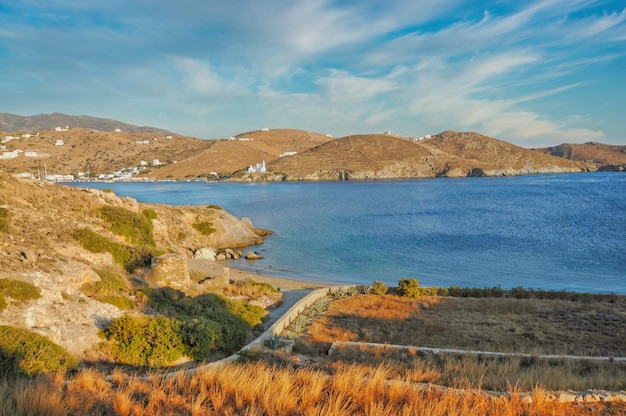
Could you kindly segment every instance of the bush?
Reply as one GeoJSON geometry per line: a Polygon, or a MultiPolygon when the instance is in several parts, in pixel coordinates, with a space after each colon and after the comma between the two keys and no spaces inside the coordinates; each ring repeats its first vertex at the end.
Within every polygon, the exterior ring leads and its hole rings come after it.
{"type": "Polygon", "coordinates": [[[0,311],[1,311],[7,308],[8,305],[6,299],[2,296],[0,294],[0,311]]]}
{"type": "Polygon", "coordinates": [[[112,241],[88,229],[78,229],[73,234],[73,238],[79,242],[85,249],[95,253],[101,253],[108,252],[112,254],[114,261],[123,266],[127,271],[132,272],[136,269],[144,267],[150,264],[152,258],[160,254],[153,247],[143,246],[130,246],[112,241]]]}
{"type": "Polygon", "coordinates": [[[415,299],[417,299],[422,295],[419,285],[419,281],[414,278],[409,279],[405,278],[401,278],[399,282],[399,291],[402,296],[415,299]]]}
{"type": "Polygon", "coordinates": [[[217,231],[213,228],[212,227],[212,223],[207,221],[204,222],[194,223],[191,226],[199,232],[204,235],[209,235],[214,232],[217,231]]]}
{"type": "Polygon", "coordinates": [[[107,339],[113,341],[112,352],[115,359],[120,363],[137,366],[146,366],[156,368],[164,367],[181,358],[184,352],[184,348],[182,340],[178,333],[180,324],[176,320],[166,317],[133,317],[125,315],[112,322],[105,332],[107,339]]]}
{"type": "Polygon", "coordinates": [[[76,368],[77,362],[67,351],[46,337],[27,330],[6,326],[0,326],[0,373],[7,375],[26,375],[30,376],[40,373],[48,373],[59,371],[65,372],[76,368]]]}
{"type": "Polygon", "coordinates": [[[32,284],[24,281],[11,279],[0,279],[0,294],[10,297],[16,300],[23,301],[39,299],[41,295],[40,289],[32,284]]]}
{"type": "Polygon", "coordinates": [[[158,214],[152,209],[144,209],[142,212],[142,213],[147,219],[152,220],[156,219],[158,218],[158,214]]]}
{"type": "Polygon", "coordinates": [[[144,288],[140,291],[146,296],[148,305],[163,314],[176,319],[182,322],[180,334],[188,354],[194,358],[200,360],[205,358],[215,349],[227,352],[234,352],[242,346],[250,330],[261,323],[261,319],[265,312],[263,308],[231,300],[221,295],[215,294],[205,294],[194,297],[187,296],[183,292],[170,288],[162,288],[156,289],[144,288]],[[196,334],[192,334],[193,330],[200,331],[196,334]]]}
{"type": "Polygon", "coordinates": [[[372,294],[381,295],[387,294],[388,290],[388,287],[381,281],[375,281],[372,287],[371,288],[371,292],[372,294]]]}
{"type": "Polygon", "coordinates": [[[107,296],[123,294],[127,294],[129,290],[129,286],[126,280],[112,271],[97,269],[96,272],[101,279],[99,282],[87,283],[83,284],[81,288],[82,292],[88,296],[94,297],[103,296],[107,296]]]}
{"type": "Polygon", "coordinates": [[[120,207],[104,206],[99,210],[102,217],[111,224],[111,231],[116,234],[126,238],[129,242],[133,244],[155,246],[155,242],[152,233],[152,223],[145,215],[139,214],[120,207]]]}

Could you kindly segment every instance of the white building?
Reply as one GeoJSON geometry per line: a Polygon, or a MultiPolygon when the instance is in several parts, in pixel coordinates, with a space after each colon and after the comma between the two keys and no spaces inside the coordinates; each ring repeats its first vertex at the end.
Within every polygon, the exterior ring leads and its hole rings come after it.
{"type": "Polygon", "coordinates": [[[263,163],[258,163],[254,166],[250,165],[248,169],[248,173],[263,173],[267,172],[265,161],[261,162],[263,163]]]}
{"type": "Polygon", "coordinates": [[[288,151],[290,152],[285,152],[279,155],[279,157],[291,156],[296,154],[299,152],[292,151],[288,151]]]}
{"type": "Polygon", "coordinates": [[[63,146],[65,144],[64,141],[65,140],[57,139],[54,144],[56,146],[63,146]]]}
{"type": "Polygon", "coordinates": [[[16,150],[7,152],[3,152],[0,156],[0,159],[13,159],[18,157],[20,153],[23,153],[23,151],[18,149],[16,150]]]}
{"type": "Polygon", "coordinates": [[[35,151],[25,151],[24,154],[25,157],[38,157],[38,153],[35,151]]]}
{"type": "Polygon", "coordinates": [[[122,131],[121,129],[117,128],[113,130],[115,131],[113,132],[117,132],[118,133],[122,131]]]}
{"type": "Polygon", "coordinates": [[[153,166],[157,166],[161,165],[161,163],[159,159],[154,159],[152,163],[153,166]]]}

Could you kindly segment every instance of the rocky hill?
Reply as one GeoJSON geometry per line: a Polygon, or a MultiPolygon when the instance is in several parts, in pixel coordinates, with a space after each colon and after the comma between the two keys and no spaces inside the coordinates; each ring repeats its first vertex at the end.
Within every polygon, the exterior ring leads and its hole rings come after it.
{"type": "Polygon", "coordinates": [[[137,285],[160,284],[155,266],[151,268],[152,257],[178,263],[182,285],[193,284],[185,280],[184,269],[185,259],[199,250],[237,248],[260,243],[265,232],[254,227],[249,220],[236,218],[218,207],[177,207],[155,204],[144,204],[130,198],[121,198],[110,192],[88,189],[81,189],[34,181],[19,180],[10,175],[0,172],[0,279],[10,279],[28,282],[41,289],[41,298],[23,303],[9,298],[5,309],[0,305],[0,325],[9,325],[29,329],[48,337],[74,354],[81,356],[100,340],[97,333],[105,323],[122,314],[122,310],[109,303],[104,303],[85,293],[85,285],[101,281],[104,275],[112,275],[137,285]],[[142,226],[148,237],[138,243],[136,230],[142,230],[137,224],[142,226]]]}
{"type": "Polygon", "coordinates": [[[6,113],[0,113],[0,131],[11,132],[26,132],[48,130],[53,130],[58,127],[63,128],[79,128],[92,129],[102,131],[114,131],[117,129],[129,133],[148,133],[160,135],[173,135],[173,133],[155,127],[137,126],[121,122],[116,120],[93,117],[85,115],[80,115],[76,116],[59,113],[45,114],[41,114],[30,116],[23,116],[6,113]]]}
{"type": "Polygon", "coordinates": [[[269,173],[261,174],[248,174],[243,172],[235,176],[239,180],[332,180],[410,178],[432,177],[503,176],[537,173],[575,172],[589,169],[588,165],[555,157],[520,147],[475,133],[463,133],[448,131],[424,140],[413,140],[391,135],[358,135],[339,138],[298,154],[274,160],[268,164],[269,173]]]}
{"type": "Polygon", "coordinates": [[[552,147],[537,149],[538,151],[571,160],[584,162],[596,166],[598,170],[613,171],[626,171],[626,146],[622,145],[610,145],[592,142],[581,144],[563,144],[552,147]]]}

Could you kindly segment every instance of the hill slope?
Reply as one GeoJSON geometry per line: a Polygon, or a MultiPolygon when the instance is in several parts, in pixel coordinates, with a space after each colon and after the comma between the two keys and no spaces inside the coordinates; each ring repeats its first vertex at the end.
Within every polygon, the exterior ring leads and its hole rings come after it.
{"type": "Polygon", "coordinates": [[[607,170],[622,171],[626,170],[626,146],[622,145],[610,145],[592,142],[581,144],[567,144],[567,143],[552,147],[537,149],[538,151],[567,159],[577,161],[588,163],[597,166],[598,170],[607,170]]]}
{"type": "Polygon", "coordinates": [[[83,293],[83,285],[100,281],[100,269],[126,279],[145,284],[150,272],[150,257],[163,253],[175,253],[184,258],[199,248],[235,248],[261,243],[263,231],[257,229],[246,219],[239,219],[216,207],[175,207],[157,204],[142,204],[131,198],[121,198],[112,193],[91,189],[85,190],[40,182],[19,180],[0,171],[0,279],[14,279],[29,282],[41,289],[41,298],[25,303],[10,300],[5,310],[0,307],[0,325],[9,325],[29,329],[48,337],[71,352],[79,356],[100,341],[98,330],[112,319],[121,315],[122,311],[113,305],[97,301],[83,293]],[[151,209],[152,217],[151,223],[154,246],[149,250],[136,246],[127,238],[119,235],[104,218],[101,210],[104,206],[142,217],[144,210],[151,209]],[[127,267],[119,264],[119,260],[112,252],[93,252],[85,249],[75,236],[77,231],[87,229],[114,244],[125,246],[128,253],[141,253],[142,261],[147,260],[147,265],[127,267]],[[215,231],[208,234],[198,230],[197,224],[208,223],[215,231]]]}
{"type": "MultiPolygon", "coordinates": [[[[500,176],[519,175],[532,173],[577,172],[588,169],[586,165],[526,149],[475,133],[463,133],[447,131],[426,140],[416,141],[390,135],[360,135],[350,136],[331,141],[299,154],[274,160],[267,165],[272,173],[261,176],[265,179],[278,180],[320,180],[414,178],[425,177],[500,176]]],[[[240,176],[240,180],[252,180],[260,174],[246,175],[240,176]]]]}
{"type": "Polygon", "coordinates": [[[210,172],[217,172],[220,177],[262,162],[276,159],[284,152],[301,152],[330,140],[330,138],[318,133],[289,129],[262,130],[243,133],[227,140],[218,140],[212,141],[212,145],[188,158],[177,163],[151,170],[148,176],[152,178],[183,177],[203,176],[210,172]]]}

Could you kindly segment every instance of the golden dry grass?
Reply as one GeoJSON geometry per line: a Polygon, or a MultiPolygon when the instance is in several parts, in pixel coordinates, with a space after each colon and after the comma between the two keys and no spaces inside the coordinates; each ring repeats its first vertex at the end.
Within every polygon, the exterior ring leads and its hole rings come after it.
{"type": "Polygon", "coordinates": [[[534,390],[532,403],[523,402],[518,394],[491,396],[469,392],[448,391],[436,389],[419,389],[413,384],[399,378],[383,364],[373,368],[350,364],[336,369],[333,374],[318,370],[278,367],[263,363],[249,364],[233,364],[205,370],[191,375],[180,374],[167,378],[154,378],[150,380],[116,376],[113,381],[105,382],[103,375],[90,371],[78,375],[74,382],[65,386],[54,378],[41,378],[33,382],[0,383],[0,416],[41,414],[58,415],[193,415],[457,415],[617,415],[626,413],[626,403],[562,404],[545,400],[545,393],[540,389],[534,390]]]}
{"type": "Polygon", "coordinates": [[[487,299],[426,297],[416,300],[390,295],[369,295],[335,299],[329,303],[327,311],[315,317],[294,346],[295,353],[313,356],[317,361],[316,368],[328,370],[348,364],[358,364],[372,368],[385,363],[396,376],[408,381],[431,383],[460,388],[490,389],[506,391],[513,387],[529,390],[538,385],[551,389],[584,390],[588,388],[611,390],[623,390],[626,386],[626,363],[622,361],[595,361],[580,359],[541,359],[538,354],[571,354],[591,357],[595,351],[611,356],[626,356],[623,332],[626,305],[621,297],[616,303],[559,301],[527,299],[487,299]],[[376,348],[366,346],[338,348],[329,359],[326,354],[333,341],[350,341],[483,351],[503,351],[529,353],[527,357],[504,357],[487,355],[437,354],[410,349],[376,348]],[[567,317],[573,324],[568,325],[564,320],[557,320],[556,316],[567,317]]]}

